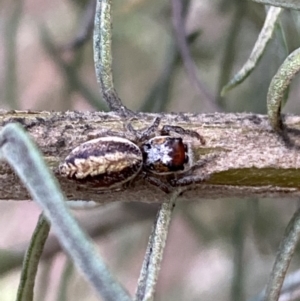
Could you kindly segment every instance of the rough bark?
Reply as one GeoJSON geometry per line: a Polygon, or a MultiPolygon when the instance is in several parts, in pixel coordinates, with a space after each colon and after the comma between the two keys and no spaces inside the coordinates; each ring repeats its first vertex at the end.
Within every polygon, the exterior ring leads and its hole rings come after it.
{"type": "MultiPolygon", "coordinates": [[[[162,124],[179,125],[188,129],[196,130],[206,139],[206,145],[202,145],[194,139],[185,136],[184,139],[192,144],[196,157],[201,160],[214,155],[202,168],[195,170],[193,174],[209,174],[210,178],[203,183],[191,186],[182,195],[183,199],[192,200],[203,198],[242,197],[258,196],[263,197],[299,197],[300,160],[299,147],[289,146],[275,133],[271,130],[266,116],[253,114],[139,114],[138,119],[130,120],[136,129],[141,129],[150,124],[156,116],[162,116],[162,124]]],[[[128,121],[113,113],[93,112],[41,112],[19,111],[0,111],[0,127],[12,121],[21,123],[30,134],[44,155],[46,161],[56,176],[64,192],[69,199],[82,200],[92,200],[100,202],[125,201],[150,202],[161,202],[167,200],[166,194],[156,187],[144,180],[142,176],[138,176],[129,186],[118,192],[101,192],[91,185],[87,184],[83,185],[62,177],[58,173],[58,165],[75,146],[96,136],[106,128],[120,133],[124,131],[124,124],[128,121]]],[[[14,173],[6,163],[0,163],[0,199],[5,200],[26,200],[31,198],[22,184],[14,173]]],[[[300,116],[286,116],[284,120],[288,127],[288,133],[296,146],[300,146],[300,116]]]]}

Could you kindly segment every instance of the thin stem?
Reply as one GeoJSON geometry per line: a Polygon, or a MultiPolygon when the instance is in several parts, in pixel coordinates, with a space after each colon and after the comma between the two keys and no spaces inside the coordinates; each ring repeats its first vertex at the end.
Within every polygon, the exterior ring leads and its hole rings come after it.
{"type": "MultiPolygon", "coordinates": [[[[300,278],[300,270],[298,270],[294,272],[285,277],[285,280],[282,287],[279,300],[282,301],[286,301],[299,300],[299,296],[300,278]]],[[[247,300],[250,301],[263,301],[265,296],[265,289],[255,296],[247,300]]]]}
{"type": "Polygon", "coordinates": [[[297,244],[300,238],[300,208],[295,213],[288,225],[285,232],[283,239],[280,244],[275,261],[266,290],[265,301],[277,301],[279,298],[284,279],[291,260],[295,250],[297,244]]]}
{"type": "MultiPolygon", "coordinates": [[[[165,111],[170,101],[170,94],[176,69],[179,65],[180,59],[180,54],[174,38],[172,40],[168,46],[166,52],[164,62],[163,70],[157,81],[154,84],[145,99],[143,103],[140,107],[139,111],[146,112],[161,112],[165,111]]],[[[193,43],[199,35],[199,32],[194,32],[187,37],[187,41],[190,46],[193,43]]]]}
{"type": "Polygon", "coordinates": [[[42,213],[39,218],[38,222],[32,237],[27,251],[25,256],[22,269],[21,278],[19,285],[17,296],[17,301],[29,301],[33,300],[34,292],[34,286],[38,267],[40,260],[44,247],[46,241],[50,230],[50,226],[42,213]]]}
{"type": "Polygon", "coordinates": [[[106,102],[110,110],[119,112],[125,115],[132,115],[133,113],[124,106],[116,91],[114,87],[112,69],[112,51],[111,47],[112,41],[112,28],[111,5],[111,0],[97,0],[96,4],[96,8],[94,26],[94,47],[94,58],[95,70],[97,81],[100,85],[103,98],[106,102]]]}
{"type": "Polygon", "coordinates": [[[82,46],[88,41],[90,40],[92,34],[94,22],[95,8],[96,5],[95,0],[89,0],[89,1],[86,5],[82,14],[81,19],[79,22],[80,24],[77,32],[75,36],[72,41],[61,47],[63,51],[69,50],[73,50],[74,51],[82,46]]]}
{"type": "Polygon", "coordinates": [[[284,127],[281,115],[281,110],[282,104],[285,100],[285,96],[288,90],[290,84],[292,80],[300,70],[300,48],[298,48],[289,55],[285,60],[273,78],[271,82],[268,90],[267,99],[267,108],[269,120],[271,125],[274,130],[281,133],[284,127]]]}
{"type": "MultiPolygon", "coordinates": [[[[220,73],[218,83],[218,94],[220,94],[223,86],[229,81],[231,72],[233,67],[234,60],[236,53],[236,45],[239,33],[242,27],[241,24],[243,19],[245,15],[246,5],[245,0],[234,0],[235,6],[235,10],[228,33],[228,37],[227,38],[224,52],[221,64],[220,73]]],[[[218,101],[218,105],[225,109],[226,107],[223,97],[219,96],[218,101]]]]}
{"type": "Polygon", "coordinates": [[[268,10],[264,25],[259,35],[251,53],[248,59],[241,69],[237,72],[231,80],[223,87],[221,92],[221,96],[224,96],[226,92],[227,92],[235,87],[239,84],[243,82],[252,72],[262,57],[266,49],[267,44],[271,41],[272,36],[276,26],[275,26],[279,16],[283,9],[275,7],[272,7],[268,10]]]}
{"type": "Polygon", "coordinates": [[[135,296],[135,301],[148,301],[153,300],[153,298],[160,269],[168,232],[173,210],[175,205],[175,202],[180,192],[176,191],[178,192],[173,193],[171,197],[169,202],[162,204],[155,221],[153,227],[152,232],[150,236],[146,252],[141,271],[135,296]]]}
{"type": "Polygon", "coordinates": [[[266,5],[278,6],[279,7],[290,9],[300,10],[300,4],[299,0],[253,0],[251,1],[262,3],[266,5]]]}
{"type": "Polygon", "coordinates": [[[197,71],[196,68],[195,63],[192,58],[188,45],[185,30],[184,20],[182,12],[183,10],[182,4],[183,6],[182,0],[171,0],[172,8],[172,12],[173,16],[172,17],[173,25],[176,35],[177,41],[177,45],[179,49],[181,56],[183,60],[184,66],[187,73],[190,81],[197,91],[201,97],[208,108],[212,111],[222,111],[217,104],[215,99],[204,84],[200,80],[197,75],[197,71]]]}

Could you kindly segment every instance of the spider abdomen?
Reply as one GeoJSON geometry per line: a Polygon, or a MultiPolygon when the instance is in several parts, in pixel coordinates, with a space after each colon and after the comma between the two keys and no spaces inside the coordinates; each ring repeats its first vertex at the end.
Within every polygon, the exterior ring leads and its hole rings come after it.
{"type": "Polygon", "coordinates": [[[70,152],[64,161],[59,167],[60,174],[69,178],[81,181],[92,181],[101,189],[113,188],[121,185],[133,179],[140,171],[143,165],[143,159],[141,150],[137,145],[125,138],[111,136],[109,137],[103,137],[91,140],[81,144],[70,152]]]}

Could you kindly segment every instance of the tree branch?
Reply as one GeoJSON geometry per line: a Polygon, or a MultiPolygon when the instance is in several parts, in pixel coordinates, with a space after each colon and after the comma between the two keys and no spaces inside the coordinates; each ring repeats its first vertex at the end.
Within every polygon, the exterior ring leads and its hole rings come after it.
{"type": "MultiPolygon", "coordinates": [[[[156,116],[160,116],[163,120],[162,124],[180,125],[185,128],[198,131],[206,140],[205,147],[189,137],[183,137],[187,142],[191,142],[196,156],[202,158],[207,156],[215,155],[214,159],[210,160],[200,169],[196,169],[193,173],[199,175],[203,173],[211,175],[208,180],[194,187],[188,187],[183,197],[188,199],[253,196],[268,197],[299,197],[300,156],[298,148],[289,148],[278,135],[274,133],[268,123],[267,116],[251,114],[216,114],[138,114],[139,119],[131,121],[134,128],[140,129],[150,124],[156,116]]],[[[93,138],[104,129],[122,133],[124,129],[124,123],[130,121],[114,113],[90,112],[85,113],[70,111],[65,113],[57,112],[2,111],[0,113],[0,127],[12,121],[21,123],[39,146],[48,164],[58,178],[63,190],[69,199],[82,200],[93,200],[99,202],[126,201],[153,202],[162,202],[167,200],[167,195],[144,180],[142,176],[138,176],[128,188],[119,192],[100,192],[89,184],[81,185],[71,180],[61,177],[58,173],[58,165],[74,147],[81,143],[93,138]]],[[[26,190],[17,177],[6,163],[0,163],[0,186],[1,200],[25,200],[30,198],[26,190]]],[[[287,116],[284,121],[287,126],[290,139],[294,140],[295,145],[300,145],[300,133],[299,128],[300,116],[287,116]]]]}

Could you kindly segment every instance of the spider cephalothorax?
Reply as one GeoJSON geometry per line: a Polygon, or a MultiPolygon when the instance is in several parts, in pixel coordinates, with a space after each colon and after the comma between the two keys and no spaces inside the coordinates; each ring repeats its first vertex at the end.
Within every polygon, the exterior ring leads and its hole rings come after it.
{"type": "Polygon", "coordinates": [[[182,172],[186,169],[186,165],[189,163],[188,146],[183,141],[181,137],[162,136],[158,136],[152,138],[145,143],[141,147],[143,155],[143,164],[145,169],[150,171],[155,174],[171,174],[175,172],[182,172]]]}

